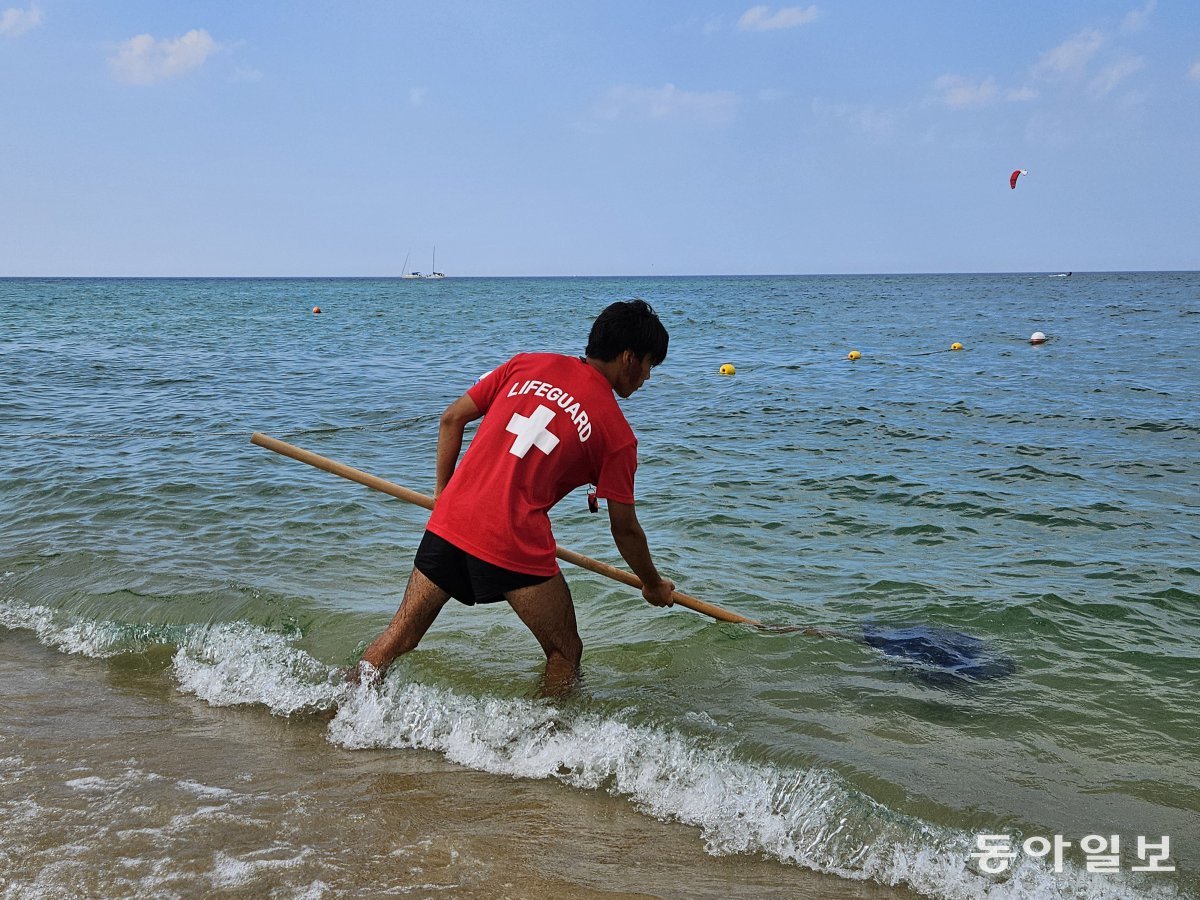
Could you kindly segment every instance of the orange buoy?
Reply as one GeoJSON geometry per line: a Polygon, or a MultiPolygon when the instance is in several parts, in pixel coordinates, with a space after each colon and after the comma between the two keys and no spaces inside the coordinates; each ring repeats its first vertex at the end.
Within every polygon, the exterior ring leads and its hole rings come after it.
{"type": "Polygon", "coordinates": [[[321,313],[321,309],[319,306],[315,306],[312,310],[313,314],[319,314],[321,313]]]}

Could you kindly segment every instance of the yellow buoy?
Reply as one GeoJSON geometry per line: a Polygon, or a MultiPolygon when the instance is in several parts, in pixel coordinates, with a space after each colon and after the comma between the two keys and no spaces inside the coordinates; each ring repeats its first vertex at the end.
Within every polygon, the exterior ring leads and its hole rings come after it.
{"type": "Polygon", "coordinates": [[[726,363],[721,366],[719,370],[719,374],[724,375],[732,375],[736,374],[736,368],[731,364],[726,363]]]}
{"type": "Polygon", "coordinates": [[[848,354],[847,359],[852,360],[856,360],[860,359],[862,354],[857,350],[851,350],[848,354]]]}
{"type": "Polygon", "coordinates": [[[964,349],[963,344],[955,342],[951,344],[949,349],[952,351],[958,351],[964,349]]]}

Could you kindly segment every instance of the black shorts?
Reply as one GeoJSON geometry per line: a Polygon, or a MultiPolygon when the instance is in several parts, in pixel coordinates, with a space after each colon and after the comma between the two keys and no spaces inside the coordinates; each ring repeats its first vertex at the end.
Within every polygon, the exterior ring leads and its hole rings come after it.
{"type": "Polygon", "coordinates": [[[553,577],[517,572],[489,563],[461,549],[427,529],[419,546],[413,566],[454,598],[467,605],[497,602],[504,599],[504,593],[544,582],[553,577]]]}

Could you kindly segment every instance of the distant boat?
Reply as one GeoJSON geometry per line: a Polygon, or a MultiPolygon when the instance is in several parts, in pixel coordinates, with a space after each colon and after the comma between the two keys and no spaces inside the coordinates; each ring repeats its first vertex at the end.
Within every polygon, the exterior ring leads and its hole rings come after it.
{"type": "MultiPolygon", "coordinates": [[[[418,271],[409,272],[404,271],[401,277],[405,279],[441,279],[446,277],[444,273],[436,271],[436,245],[433,250],[433,261],[431,273],[422,273],[418,271]]],[[[406,255],[405,263],[403,269],[407,269],[409,255],[406,255]]]]}
{"type": "Polygon", "coordinates": [[[437,271],[436,266],[436,246],[434,246],[431,268],[431,272],[422,277],[434,279],[440,279],[446,277],[443,273],[437,271]]]}
{"type": "Polygon", "coordinates": [[[408,261],[411,254],[410,250],[406,257],[402,270],[402,279],[418,279],[424,277],[418,272],[408,272],[408,261]]]}

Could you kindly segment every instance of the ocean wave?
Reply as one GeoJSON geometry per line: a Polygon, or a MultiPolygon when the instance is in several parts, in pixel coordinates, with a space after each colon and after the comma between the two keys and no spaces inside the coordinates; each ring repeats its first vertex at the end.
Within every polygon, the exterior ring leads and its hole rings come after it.
{"type": "MultiPolygon", "coordinates": [[[[246,622],[180,626],[156,637],[177,644],[171,667],[180,689],[216,706],[253,704],[284,716],[338,707],[326,733],[330,743],[350,749],[425,749],[471,769],[518,778],[554,779],[573,787],[625,797],[647,816],[696,827],[710,854],[762,854],[779,861],[854,880],[905,886],[933,898],[1104,898],[1177,895],[1169,885],[1134,886],[1122,876],[1091,874],[1069,864],[1057,873],[1036,859],[1021,857],[1002,875],[981,874],[971,859],[973,834],[897,812],[862,793],[831,770],[780,765],[743,759],[725,736],[687,734],[675,727],[635,721],[633,712],[598,712],[582,704],[466,695],[443,687],[401,680],[399,671],[378,687],[345,685],[337,670],[295,646],[299,632],[279,633],[246,622]]],[[[0,603],[0,625],[33,631],[43,643],[73,653],[104,657],[143,650],[152,637],[131,635],[125,625],[75,620],[50,610],[0,603]]],[[[241,883],[246,873],[233,866],[219,866],[213,880],[229,887],[241,883]]]]}
{"type": "Polygon", "coordinates": [[[700,740],[671,729],[588,712],[568,712],[549,703],[467,697],[436,687],[390,679],[381,689],[359,688],[348,696],[328,728],[330,740],[347,748],[431,749],[468,768],[521,778],[553,778],[575,787],[626,797],[648,816],[697,827],[712,855],[758,853],[820,872],[889,885],[906,885],[926,896],[942,898],[997,897],[1069,897],[1092,898],[1129,896],[1128,884],[1069,868],[1058,874],[1030,858],[1021,859],[1004,877],[990,877],[975,871],[970,862],[972,835],[900,814],[858,792],[830,770],[787,768],[739,759],[733,749],[710,740],[700,740]]]}
{"type": "Polygon", "coordinates": [[[1001,879],[980,874],[970,865],[971,835],[898,813],[858,792],[830,770],[788,768],[740,759],[733,748],[709,737],[699,738],[668,728],[542,701],[467,696],[445,688],[390,678],[380,687],[348,688],[329,680],[335,672],[289,644],[287,639],[250,626],[231,626],[210,634],[204,645],[181,648],[174,662],[183,687],[216,704],[259,702],[276,713],[339,704],[328,730],[329,741],[349,749],[425,749],[471,769],[520,778],[553,778],[574,787],[626,797],[646,815],[698,827],[711,854],[763,853],[780,861],[852,879],[891,885],[905,884],[929,897],[1120,897],[1128,894],[1121,881],[1070,869],[1057,874],[1034,860],[1024,859],[1001,879]]]}
{"type": "Polygon", "coordinates": [[[274,714],[284,716],[333,708],[346,690],[337,680],[338,669],[321,663],[292,644],[299,634],[283,635],[244,623],[231,623],[191,631],[173,658],[173,669],[183,691],[194,694],[214,706],[262,704],[274,714]]]}
{"type": "Polygon", "coordinates": [[[169,626],[127,625],[79,618],[42,606],[32,606],[0,601],[0,625],[9,629],[32,631],[41,643],[67,653],[99,658],[106,658],[129,652],[144,652],[152,646],[170,642],[180,631],[179,627],[169,626]]]}

